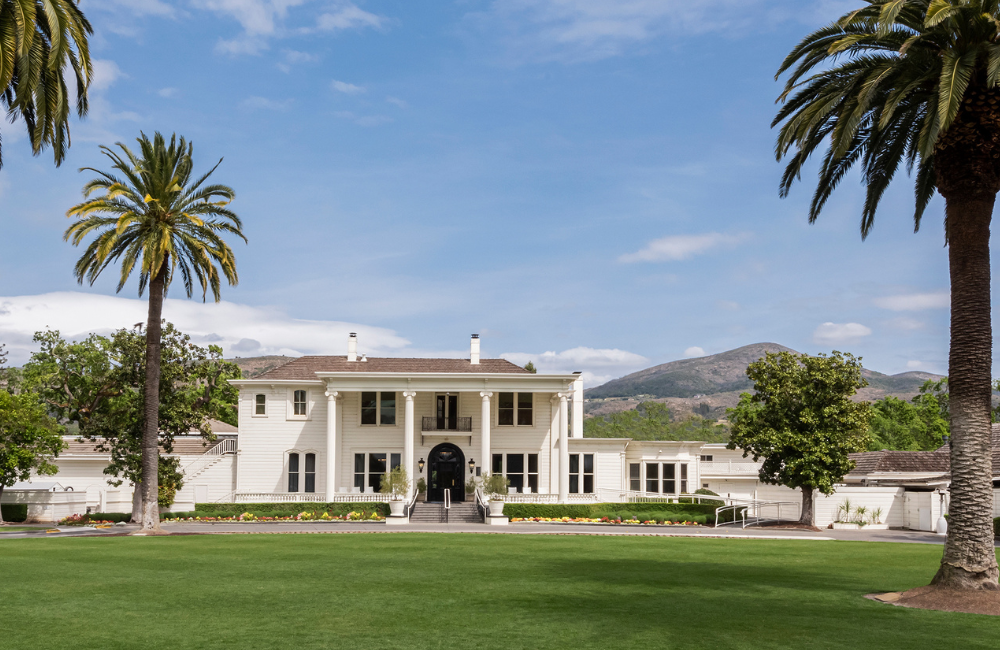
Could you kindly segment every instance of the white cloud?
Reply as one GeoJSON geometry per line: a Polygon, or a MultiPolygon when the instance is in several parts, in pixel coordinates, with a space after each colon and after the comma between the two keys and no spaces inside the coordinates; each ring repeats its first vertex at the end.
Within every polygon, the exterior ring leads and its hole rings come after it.
{"type": "Polygon", "coordinates": [[[906,367],[911,370],[918,370],[925,367],[926,364],[924,362],[917,360],[911,360],[907,362],[906,367]]]}
{"type": "Polygon", "coordinates": [[[179,89],[171,87],[166,87],[157,91],[158,95],[163,98],[169,98],[174,97],[177,93],[179,89]]]}
{"type": "MultiPolygon", "coordinates": [[[[222,346],[227,356],[250,356],[262,354],[345,354],[348,332],[358,332],[359,350],[371,356],[415,356],[416,352],[408,348],[409,342],[388,329],[347,322],[297,319],[271,308],[256,307],[224,301],[220,303],[203,303],[191,300],[166,299],[163,312],[165,318],[202,345],[212,343],[222,346]]],[[[0,342],[7,344],[12,364],[19,365],[25,362],[36,348],[31,339],[34,332],[48,328],[60,330],[65,338],[78,340],[93,332],[104,334],[145,321],[148,304],[145,300],[72,292],[59,292],[39,295],[0,297],[0,342]]]]}
{"type": "Polygon", "coordinates": [[[813,334],[813,341],[818,344],[829,345],[834,345],[855,342],[872,334],[872,330],[864,325],[857,323],[837,323],[827,322],[818,326],[813,334]]]}
{"type": "Polygon", "coordinates": [[[364,93],[367,91],[364,87],[337,80],[333,80],[331,83],[331,88],[335,91],[351,95],[364,93]]]}
{"type": "Polygon", "coordinates": [[[390,123],[394,121],[392,117],[375,115],[371,116],[359,116],[350,111],[337,111],[332,114],[336,117],[349,120],[361,126],[375,126],[386,123],[390,123]]]}
{"type": "Polygon", "coordinates": [[[684,350],[683,357],[686,358],[691,358],[702,357],[706,355],[704,349],[698,346],[692,346],[684,350]]]}
{"type": "Polygon", "coordinates": [[[404,100],[391,96],[387,96],[385,102],[395,105],[401,108],[408,108],[408,103],[404,100]]]}
{"type": "Polygon", "coordinates": [[[317,21],[317,28],[323,31],[337,31],[365,27],[380,28],[384,21],[381,17],[363,10],[351,3],[345,3],[334,10],[320,15],[317,21]]]}
{"type": "Polygon", "coordinates": [[[877,298],[873,301],[876,306],[893,311],[919,311],[933,309],[946,309],[950,307],[950,291],[939,291],[937,292],[895,295],[877,298]]]}
{"type": "Polygon", "coordinates": [[[750,233],[744,233],[733,235],[713,232],[699,235],[673,235],[651,241],[642,249],[634,253],[626,254],[619,257],[619,261],[625,263],[675,261],[684,260],[721,246],[733,246],[749,238],[750,233]]]}
{"type": "Polygon", "coordinates": [[[257,96],[252,96],[241,102],[241,106],[252,109],[260,109],[278,111],[286,111],[294,104],[292,99],[279,101],[257,96]]]}
{"type": "Polygon", "coordinates": [[[643,356],[619,349],[597,349],[586,347],[577,347],[560,352],[549,351],[538,354],[516,352],[500,354],[500,357],[522,366],[531,360],[540,373],[567,373],[580,371],[586,387],[593,387],[647,366],[650,361],[643,356]]]}
{"type": "Polygon", "coordinates": [[[100,93],[106,90],[111,86],[119,79],[125,76],[118,65],[113,60],[99,59],[92,60],[93,71],[93,75],[89,89],[92,92],[100,93]]]}

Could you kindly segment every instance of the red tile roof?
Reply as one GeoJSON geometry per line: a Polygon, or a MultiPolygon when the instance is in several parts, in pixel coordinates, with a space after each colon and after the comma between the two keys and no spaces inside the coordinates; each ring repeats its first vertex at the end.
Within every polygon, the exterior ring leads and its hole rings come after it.
{"type": "Polygon", "coordinates": [[[474,365],[467,359],[431,358],[384,358],[370,357],[365,361],[348,362],[346,356],[303,356],[256,377],[257,380],[317,380],[315,372],[323,372],[422,373],[478,373],[501,374],[531,374],[523,368],[503,359],[482,359],[479,365],[474,365]]]}

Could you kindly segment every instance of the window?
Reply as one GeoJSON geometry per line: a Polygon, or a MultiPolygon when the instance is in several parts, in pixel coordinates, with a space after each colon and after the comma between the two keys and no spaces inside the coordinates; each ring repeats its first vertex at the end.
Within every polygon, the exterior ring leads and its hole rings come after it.
{"type": "Polygon", "coordinates": [[[646,463],[646,492],[653,493],[659,493],[659,463],[646,463]]]}
{"type": "Polygon", "coordinates": [[[316,459],[316,454],[312,453],[305,453],[304,492],[309,493],[313,493],[316,491],[315,486],[316,459]]]}
{"type": "Polygon", "coordinates": [[[255,394],[255,406],[254,415],[259,416],[266,415],[266,394],[255,394]]]}
{"type": "Polygon", "coordinates": [[[676,465],[671,463],[672,464],[663,464],[663,493],[673,494],[677,493],[676,486],[677,488],[676,477],[676,465]]]}
{"type": "Polygon", "coordinates": [[[510,488],[515,489],[519,492],[523,492],[525,488],[529,488],[533,493],[538,493],[539,477],[539,454],[532,454],[509,453],[511,454],[492,454],[491,463],[491,472],[495,474],[503,474],[510,480],[510,488]]]}
{"type": "Polygon", "coordinates": [[[518,393],[517,412],[517,424],[520,426],[532,426],[533,422],[532,412],[533,398],[533,393],[518,393]]]}
{"type": "Polygon", "coordinates": [[[642,491],[641,470],[641,463],[631,463],[629,466],[629,489],[632,491],[642,491]]]}
{"type": "Polygon", "coordinates": [[[381,489],[382,481],[388,467],[393,469],[401,465],[401,453],[396,453],[375,452],[373,453],[354,453],[354,487],[363,492],[377,492],[381,489]]]}
{"type": "Polygon", "coordinates": [[[498,400],[498,426],[510,426],[514,425],[514,393],[500,393],[498,400]]]}
{"type": "Polygon", "coordinates": [[[700,457],[700,461],[703,462],[713,462],[713,455],[701,455],[700,457]]]}
{"type": "Polygon", "coordinates": [[[396,426],[396,392],[383,392],[367,391],[361,393],[361,425],[370,425],[396,426]]]}
{"type": "Polygon", "coordinates": [[[506,475],[510,483],[510,488],[514,489],[518,492],[523,492],[524,482],[524,454],[507,454],[507,467],[506,475]]]}
{"type": "Polygon", "coordinates": [[[295,390],[293,397],[293,414],[296,416],[306,416],[307,412],[307,391],[303,390],[295,390]]]}
{"type": "Polygon", "coordinates": [[[680,493],[684,494],[688,493],[688,464],[684,463],[680,465],[680,493]]]}
{"type": "Polygon", "coordinates": [[[288,492],[298,492],[299,488],[299,453],[291,453],[288,457],[288,492]]]}
{"type": "Polygon", "coordinates": [[[381,392],[380,397],[380,422],[382,425],[393,426],[396,424],[396,392],[381,392]]]}
{"type": "Polygon", "coordinates": [[[499,393],[497,412],[497,426],[506,426],[529,426],[533,426],[533,393],[499,393]]]}
{"type": "Polygon", "coordinates": [[[571,454],[569,458],[569,493],[585,493],[589,494],[594,492],[594,454],[571,454]]]}

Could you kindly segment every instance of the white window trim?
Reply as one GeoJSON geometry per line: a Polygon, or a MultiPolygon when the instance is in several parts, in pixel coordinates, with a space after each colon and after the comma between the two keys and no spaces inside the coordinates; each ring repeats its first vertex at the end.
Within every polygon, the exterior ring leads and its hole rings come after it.
{"type": "Polygon", "coordinates": [[[358,426],[367,428],[374,427],[398,428],[402,426],[400,414],[400,395],[399,391],[391,390],[366,390],[364,391],[358,391],[357,410],[357,418],[358,426]],[[376,424],[362,424],[362,394],[365,392],[376,392],[376,424]],[[391,424],[382,424],[382,392],[391,392],[395,394],[395,423],[391,424]]]}
{"type": "Polygon", "coordinates": [[[698,484],[695,474],[692,469],[693,462],[686,460],[678,460],[668,461],[660,459],[641,459],[642,468],[641,472],[643,492],[653,494],[655,493],[647,492],[647,468],[649,464],[656,464],[659,466],[658,471],[658,486],[661,490],[655,494],[673,495],[679,495],[691,493],[681,491],[682,482],[686,482],[688,488],[698,484]],[[674,465],[674,479],[666,479],[663,465],[674,465]],[[675,491],[670,492],[664,491],[664,481],[673,480],[675,483],[675,491]],[[681,465],[687,465],[687,473],[688,475],[686,479],[681,479],[681,465]]]}
{"type": "Polygon", "coordinates": [[[527,393],[532,396],[532,406],[531,410],[532,416],[532,423],[529,425],[518,425],[518,396],[523,393],[516,391],[500,391],[495,393],[496,397],[495,402],[495,407],[493,407],[493,421],[495,427],[515,427],[532,428],[535,426],[537,405],[536,407],[535,392],[527,393]],[[514,396],[514,411],[513,424],[507,425],[501,425],[499,422],[499,396],[500,392],[512,392],[514,396]]]}
{"type": "Polygon", "coordinates": [[[313,403],[313,391],[308,388],[293,388],[287,389],[286,404],[286,420],[291,421],[307,421],[312,419],[313,403]],[[294,393],[299,390],[304,390],[306,394],[306,415],[298,415],[294,414],[294,393]]]}
{"type": "Polygon", "coordinates": [[[489,463],[490,472],[492,475],[492,464],[493,460],[492,456],[498,454],[502,456],[502,469],[501,473],[506,477],[508,474],[508,468],[507,463],[509,455],[521,455],[523,458],[523,471],[521,472],[523,483],[526,487],[530,481],[529,477],[533,475],[538,477],[537,485],[539,492],[542,488],[542,478],[543,474],[541,470],[543,464],[541,451],[533,451],[525,452],[498,450],[493,449],[490,456],[489,463]],[[538,455],[538,467],[536,472],[530,472],[529,455],[538,455]]]}
{"type": "Polygon", "coordinates": [[[250,403],[251,417],[258,418],[268,418],[269,401],[266,393],[262,392],[260,393],[252,393],[251,396],[250,403]],[[264,414],[257,414],[256,409],[257,405],[256,400],[259,395],[264,395],[264,414]]]}
{"type": "MultiPolygon", "coordinates": [[[[350,484],[347,489],[352,491],[354,487],[354,478],[357,473],[354,468],[355,454],[363,454],[365,459],[364,484],[362,487],[362,493],[371,494],[375,492],[369,492],[369,477],[372,472],[370,470],[370,454],[385,454],[386,458],[386,473],[392,470],[392,454],[400,454],[400,463],[402,466],[404,462],[403,455],[405,450],[399,449],[390,449],[388,450],[376,449],[371,450],[351,450],[349,455],[350,469],[350,484]]],[[[368,426],[376,426],[374,425],[365,425],[368,426]]]]}
{"type": "Polygon", "coordinates": [[[319,478],[321,474],[319,470],[321,463],[321,455],[319,451],[314,449],[289,449],[284,452],[283,459],[283,481],[286,494],[316,494],[320,493],[320,483],[319,478]],[[314,488],[314,492],[305,492],[305,458],[306,454],[314,454],[316,458],[316,471],[313,472],[316,478],[314,488]],[[290,461],[289,459],[292,454],[299,454],[299,490],[294,492],[288,491],[288,482],[290,471],[290,461]]]}
{"type": "MultiPolygon", "coordinates": [[[[597,494],[597,454],[592,452],[574,452],[569,455],[578,457],[578,472],[575,474],[578,478],[578,492],[569,492],[572,494],[597,494]],[[584,471],[584,455],[589,455],[593,456],[593,471],[588,473],[584,471]],[[584,477],[589,475],[593,478],[593,490],[590,492],[584,492],[584,477]]],[[[569,473],[569,467],[567,467],[567,473],[569,473]]]]}

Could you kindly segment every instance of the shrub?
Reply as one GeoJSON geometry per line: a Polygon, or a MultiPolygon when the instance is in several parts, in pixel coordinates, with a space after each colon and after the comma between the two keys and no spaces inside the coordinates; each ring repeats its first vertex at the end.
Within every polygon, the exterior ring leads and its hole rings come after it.
{"type": "Polygon", "coordinates": [[[608,503],[569,505],[553,504],[533,504],[507,503],[504,508],[504,516],[525,518],[540,517],[606,517],[628,519],[635,517],[644,520],[653,518],[658,515],[676,520],[684,520],[695,521],[698,516],[702,517],[701,523],[714,520],[715,506],[686,503],[669,503],[665,502],[608,503]]]}
{"type": "Polygon", "coordinates": [[[27,518],[28,510],[27,504],[3,504],[0,508],[0,514],[2,514],[2,518],[5,522],[16,523],[24,522],[27,518]]]}
{"type": "Polygon", "coordinates": [[[219,516],[237,516],[245,512],[250,512],[262,516],[274,516],[277,512],[296,514],[305,511],[321,513],[326,512],[332,515],[344,515],[354,511],[375,511],[384,516],[389,514],[388,502],[340,503],[290,502],[286,503],[249,503],[245,504],[227,503],[195,503],[196,516],[207,516],[207,513],[214,513],[219,516]]]}
{"type": "Polygon", "coordinates": [[[131,513],[92,513],[86,516],[92,520],[99,520],[116,522],[129,522],[131,519],[131,513]]]}

